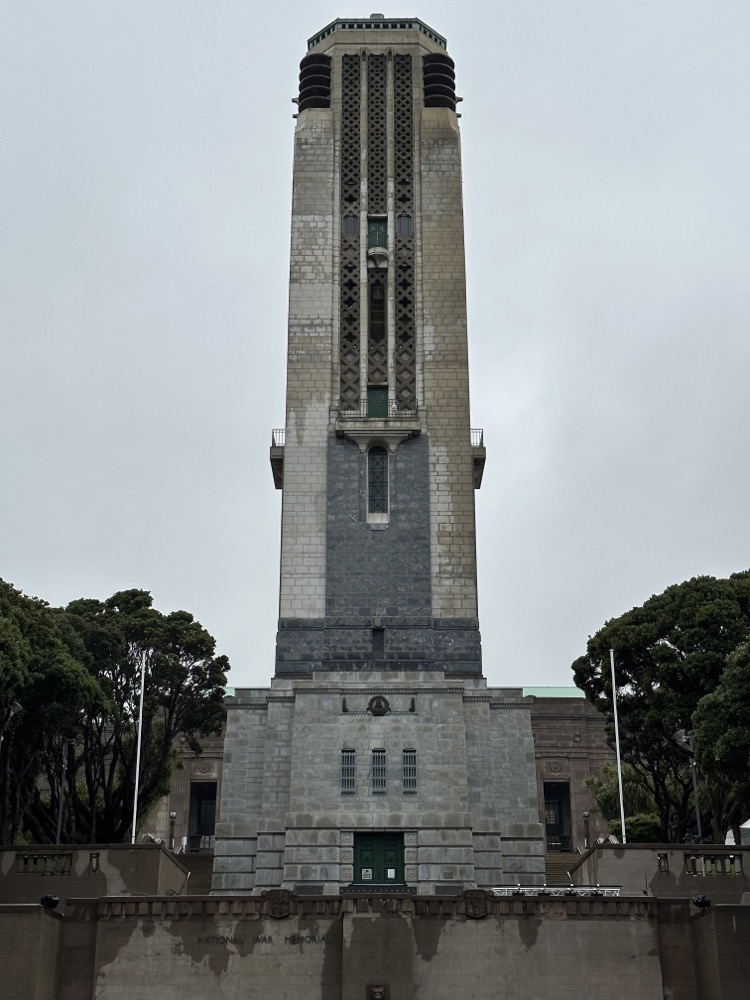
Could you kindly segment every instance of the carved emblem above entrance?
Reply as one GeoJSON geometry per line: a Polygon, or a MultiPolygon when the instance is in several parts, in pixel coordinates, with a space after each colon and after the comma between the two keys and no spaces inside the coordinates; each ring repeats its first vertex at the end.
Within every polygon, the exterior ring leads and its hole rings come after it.
{"type": "Polygon", "coordinates": [[[368,712],[375,716],[384,716],[390,712],[390,705],[388,699],[381,695],[376,695],[371,698],[368,703],[368,712]]]}
{"type": "Polygon", "coordinates": [[[482,890],[467,890],[464,895],[466,916],[475,919],[486,917],[489,911],[488,894],[482,890]]]}
{"type": "Polygon", "coordinates": [[[273,918],[279,919],[288,917],[292,909],[292,893],[287,890],[280,889],[264,892],[262,895],[267,898],[267,913],[273,918]]]}

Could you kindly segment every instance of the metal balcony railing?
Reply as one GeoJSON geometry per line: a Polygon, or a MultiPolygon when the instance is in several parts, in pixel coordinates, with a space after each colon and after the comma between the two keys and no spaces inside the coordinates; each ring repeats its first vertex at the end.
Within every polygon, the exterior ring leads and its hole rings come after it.
{"type": "Polygon", "coordinates": [[[277,428],[272,430],[272,440],[271,447],[285,447],[285,428],[277,428]]]}
{"type": "Polygon", "coordinates": [[[338,414],[341,419],[360,419],[364,418],[379,419],[406,418],[418,416],[418,409],[416,400],[400,400],[393,398],[373,400],[362,399],[356,402],[341,400],[338,407],[338,414]]]}
{"type": "Polygon", "coordinates": [[[483,428],[471,428],[470,432],[471,438],[471,443],[472,447],[483,447],[483,428]]]}
{"type": "Polygon", "coordinates": [[[532,887],[528,886],[507,886],[493,887],[491,891],[495,896],[573,896],[616,897],[620,895],[621,886],[587,886],[581,885],[559,886],[549,886],[545,885],[532,887]]]}

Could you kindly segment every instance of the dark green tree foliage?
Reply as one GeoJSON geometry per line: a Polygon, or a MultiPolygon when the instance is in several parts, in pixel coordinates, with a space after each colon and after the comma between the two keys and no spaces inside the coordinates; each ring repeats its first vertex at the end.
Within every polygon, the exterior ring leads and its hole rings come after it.
{"type": "Polygon", "coordinates": [[[200,753],[200,737],[219,732],[224,718],[223,697],[228,660],[215,655],[215,640],[184,610],[165,615],[153,609],[151,595],[141,590],[122,591],[105,601],[79,600],[62,609],[54,609],[15,594],[15,607],[7,614],[0,609],[0,649],[6,649],[7,669],[0,652],[0,712],[16,700],[24,707],[11,718],[1,751],[3,800],[8,799],[6,815],[11,818],[2,828],[3,842],[11,842],[22,834],[35,843],[54,841],[64,767],[65,785],[62,837],[63,842],[122,842],[130,837],[136,766],[136,731],[142,662],[146,669],[138,816],[140,825],[156,801],[169,790],[178,739],[200,753]],[[5,675],[13,682],[6,689],[5,675]]]}
{"type": "Polygon", "coordinates": [[[0,842],[12,844],[22,833],[28,816],[40,799],[38,780],[41,774],[54,776],[49,807],[56,814],[58,801],[55,792],[60,786],[62,739],[77,737],[82,714],[97,711],[101,705],[99,686],[81,661],[83,648],[79,640],[44,602],[26,597],[10,585],[0,580],[0,761],[0,842]],[[21,707],[14,712],[14,703],[21,707]]]}
{"type": "Polygon", "coordinates": [[[610,740],[614,744],[613,713],[609,650],[615,651],[622,758],[644,782],[653,797],[664,840],[682,840],[692,825],[692,785],[687,754],[674,735],[679,729],[692,730],[694,714],[701,698],[712,692],[720,682],[729,656],[739,645],[750,640],[750,572],[744,572],[723,580],[703,576],[672,586],[640,607],[606,623],[588,642],[586,655],[573,662],[574,681],[606,716],[610,740]]]}
{"type": "Polygon", "coordinates": [[[694,716],[696,750],[700,767],[712,785],[718,785],[714,795],[721,795],[720,804],[713,807],[722,810],[725,825],[732,828],[735,834],[735,842],[739,843],[739,826],[750,814],[750,643],[745,643],[737,648],[729,657],[727,666],[714,690],[701,699],[694,716]]]}

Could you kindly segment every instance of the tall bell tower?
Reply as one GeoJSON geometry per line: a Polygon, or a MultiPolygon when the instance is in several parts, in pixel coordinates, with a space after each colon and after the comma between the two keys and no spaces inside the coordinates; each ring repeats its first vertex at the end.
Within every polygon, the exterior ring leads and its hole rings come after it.
{"type": "Polygon", "coordinates": [[[476,583],[474,491],[481,483],[485,455],[481,432],[470,427],[461,166],[454,69],[444,38],[418,19],[337,19],[311,38],[301,65],[295,136],[285,428],[273,432],[271,460],[275,484],[282,492],[280,603],[274,678],[270,689],[240,690],[229,700],[225,763],[213,889],[224,892],[258,892],[275,885],[301,892],[454,892],[514,879],[532,884],[544,878],[529,711],[518,690],[488,689],[482,671],[476,583]]]}
{"type": "Polygon", "coordinates": [[[280,612],[276,674],[298,676],[321,670],[444,670],[452,676],[481,675],[476,584],[474,488],[480,484],[484,453],[479,433],[471,445],[460,148],[453,65],[443,38],[420,21],[389,21],[375,16],[365,21],[336,21],[310,40],[301,67],[294,163],[285,438],[271,457],[283,496],[280,612]]]}

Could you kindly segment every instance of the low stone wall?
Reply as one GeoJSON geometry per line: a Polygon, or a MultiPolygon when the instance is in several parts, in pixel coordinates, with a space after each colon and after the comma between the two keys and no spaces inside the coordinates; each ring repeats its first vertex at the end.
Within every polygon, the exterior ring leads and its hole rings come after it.
{"type": "Polygon", "coordinates": [[[106,845],[52,845],[0,849],[0,903],[38,903],[43,895],[57,896],[63,901],[68,898],[125,895],[158,895],[185,891],[188,872],[171,852],[156,844],[129,845],[125,844],[106,845]]]}
{"type": "MultiPolygon", "coordinates": [[[[705,1000],[697,994],[689,956],[692,943],[688,901],[589,897],[497,897],[476,889],[457,897],[405,896],[304,897],[276,889],[257,897],[158,897],[69,900],[63,918],[32,905],[24,918],[35,922],[13,938],[0,938],[0,965],[17,985],[0,1000],[129,1000],[137,996],[158,996],[163,1000],[202,1000],[204,996],[225,1000],[257,996],[269,1000],[369,1000],[371,986],[386,985],[388,1000],[492,1000],[553,995],[559,1000],[664,1000],[705,1000]]],[[[710,929],[702,931],[701,953],[710,956],[710,929]]],[[[16,908],[0,907],[0,919],[17,920],[16,908]]]]}
{"type": "Polygon", "coordinates": [[[750,847],[727,847],[716,845],[601,844],[595,847],[583,857],[571,874],[576,884],[621,886],[624,895],[646,892],[661,898],[690,898],[694,895],[708,895],[714,904],[725,903],[731,904],[750,903],[750,847]]]}
{"type": "Polygon", "coordinates": [[[0,905],[0,1000],[56,1000],[64,922],[60,915],[39,905],[26,904],[10,905],[0,905]]]}

